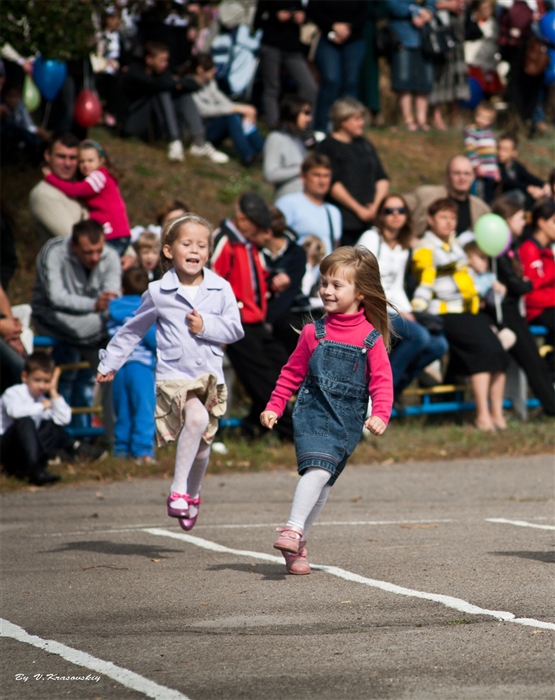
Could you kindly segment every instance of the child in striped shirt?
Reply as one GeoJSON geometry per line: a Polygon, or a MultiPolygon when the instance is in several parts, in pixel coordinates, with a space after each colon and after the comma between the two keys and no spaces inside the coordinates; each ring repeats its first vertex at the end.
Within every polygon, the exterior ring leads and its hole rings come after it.
{"type": "Polygon", "coordinates": [[[496,115],[494,107],[489,102],[482,102],[477,106],[474,116],[474,123],[465,128],[464,133],[465,154],[470,160],[474,169],[475,178],[476,194],[488,204],[495,198],[497,185],[501,179],[497,156],[497,141],[490,127],[494,124],[496,115]]]}

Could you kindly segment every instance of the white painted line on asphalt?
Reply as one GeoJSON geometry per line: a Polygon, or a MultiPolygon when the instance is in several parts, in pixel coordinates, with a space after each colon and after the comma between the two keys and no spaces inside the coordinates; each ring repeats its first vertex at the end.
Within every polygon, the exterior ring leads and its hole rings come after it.
{"type": "MultiPolygon", "coordinates": [[[[190,700],[187,696],[176,690],[160,685],[124,668],[119,667],[112,663],[92,656],[87,653],[67,646],[53,640],[49,640],[27,633],[23,628],[4,619],[0,618],[0,636],[12,638],[18,641],[32,645],[47,652],[61,656],[65,660],[104,675],[116,681],[126,687],[141,693],[148,697],[158,700],[190,700]]],[[[77,674],[67,674],[73,676],[77,674]]]]}
{"type": "MultiPolygon", "coordinates": [[[[102,529],[92,528],[88,530],[75,531],[71,532],[43,533],[25,535],[32,538],[63,537],[81,535],[115,533],[130,532],[143,530],[150,527],[162,527],[158,524],[146,524],[135,524],[120,528],[108,528],[102,529]]],[[[444,519],[424,520],[421,519],[417,520],[352,521],[325,521],[313,524],[316,526],[334,526],[343,525],[347,526],[358,525],[392,525],[417,524],[455,523],[460,521],[448,519],[444,519]]],[[[195,529],[239,529],[270,528],[280,526],[280,522],[273,523],[231,524],[207,525],[200,525],[195,529]]]]}
{"type": "MultiPolygon", "coordinates": [[[[311,564],[311,568],[323,571],[342,579],[380,589],[390,593],[432,601],[466,614],[491,616],[499,620],[512,622],[525,625],[555,630],[555,624],[527,618],[518,618],[512,613],[504,611],[495,611],[478,607],[462,599],[444,595],[425,592],[399,586],[388,582],[367,578],[340,568],[332,566],[311,564]]],[[[283,557],[245,550],[233,549],[205,539],[177,532],[156,528],[145,528],[145,532],[157,536],[168,537],[187,542],[201,548],[215,552],[232,554],[277,563],[283,564],[283,557]]]]}
{"type": "Polygon", "coordinates": [[[506,524],[522,527],[526,527],[538,529],[555,530],[555,526],[549,525],[543,525],[531,523],[525,521],[515,520],[509,520],[501,518],[486,518],[485,520],[488,522],[506,524]]]}

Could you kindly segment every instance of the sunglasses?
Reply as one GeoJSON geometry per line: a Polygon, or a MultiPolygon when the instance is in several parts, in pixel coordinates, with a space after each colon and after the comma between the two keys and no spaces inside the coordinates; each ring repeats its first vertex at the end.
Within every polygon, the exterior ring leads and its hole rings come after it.
{"type": "Polygon", "coordinates": [[[311,116],[312,114],[312,110],[308,109],[305,109],[301,110],[301,113],[305,115],[311,116]]]}
{"type": "Polygon", "coordinates": [[[395,213],[404,214],[408,213],[406,207],[385,207],[384,210],[385,215],[391,215],[395,213]]]}

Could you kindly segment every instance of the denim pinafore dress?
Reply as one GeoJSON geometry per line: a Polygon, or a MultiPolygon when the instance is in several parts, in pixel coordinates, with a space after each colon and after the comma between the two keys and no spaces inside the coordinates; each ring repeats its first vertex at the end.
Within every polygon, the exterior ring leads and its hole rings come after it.
{"type": "Polygon", "coordinates": [[[328,485],[334,484],[360,439],[367,412],[368,400],[367,354],[380,336],[378,330],[372,330],[365,339],[363,347],[326,340],[326,331],[323,318],[314,322],[316,338],[319,342],[309,361],[308,372],[298,392],[293,412],[294,434],[298,471],[301,475],[308,467],[316,467],[328,470],[331,474],[328,485]]]}

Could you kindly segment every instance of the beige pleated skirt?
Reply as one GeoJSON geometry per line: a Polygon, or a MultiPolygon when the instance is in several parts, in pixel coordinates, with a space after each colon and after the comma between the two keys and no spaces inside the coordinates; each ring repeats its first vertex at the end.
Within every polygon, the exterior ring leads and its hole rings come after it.
{"type": "Polygon", "coordinates": [[[225,384],[217,384],[216,376],[206,373],[192,380],[168,380],[156,382],[156,404],[155,421],[158,446],[164,446],[177,440],[186,419],[185,403],[189,392],[195,393],[206,408],[209,414],[209,423],[203,438],[208,444],[212,442],[217,431],[219,418],[225,414],[227,406],[227,388],[225,384]]]}

